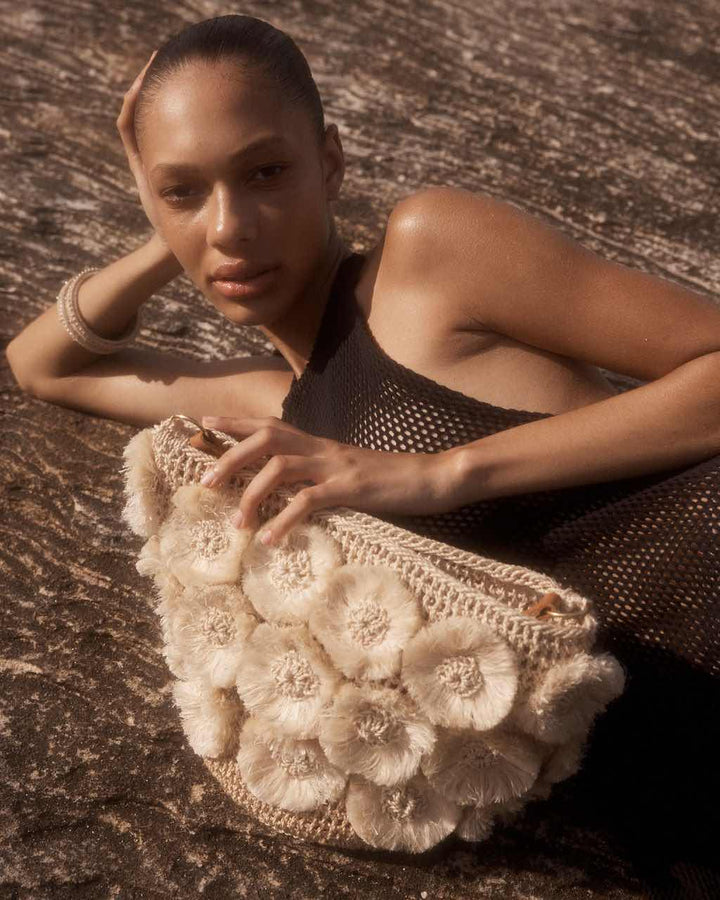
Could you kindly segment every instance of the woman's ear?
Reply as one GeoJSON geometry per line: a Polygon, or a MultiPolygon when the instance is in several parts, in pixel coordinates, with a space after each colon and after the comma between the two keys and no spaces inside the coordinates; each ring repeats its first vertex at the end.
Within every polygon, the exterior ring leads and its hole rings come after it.
{"type": "Polygon", "coordinates": [[[345,166],[344,154],[338,128],[333,122],[326,126],[324,153],[324,159],[325,181],[328,199],[334,201],[339,199],[340,189],[344,178],[345,166]]]}

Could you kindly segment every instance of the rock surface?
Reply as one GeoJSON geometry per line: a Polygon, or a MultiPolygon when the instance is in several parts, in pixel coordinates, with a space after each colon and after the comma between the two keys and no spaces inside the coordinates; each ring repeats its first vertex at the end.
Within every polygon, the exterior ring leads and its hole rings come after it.
{"type": "MultiPolygon", "coordinates": [[[[651,896],[709,897],[688,874],[685,860],[635,860],[612,828],[602,827],[573,800],[573,779],[562,785],[551,820],[536,803],[520,823],[497,833],[482,846],[452,845],[418,858],[376,853],[348,854],[275,836],[232,806],[183,739],[145,580],[133,568],[140,542],[122,523],[121,451],[136,428],[42,402],[21,392],[3,358],[1,371],[3,449],[0,559],[3,593],[0,640],[0,898],[388,898],[605,898],[650,896],[651,882],[676,886],[651,896]]],[[[556,0],[539,5],[528,0],[366,2],[349,8],[326,0],[296,0],[241,8],[289,32],[307,55],[331,121],[338,123],[348,164],[337,224],[353,249],[368,249],[380,236],[386,215],[396,200],[426,185],[453,185],[502,197],[555,225],[602,254],[712,295],[720,286],[717,234],[720,161],[717,140],[720,25],[714,0],[681,5],[668,0],[613,0],[600,4],[556,0]]],[[[229,11],[214,0],[92,5],[76,0],[2,5],[3,150],[0,335],[3,345],[52,302],[63,280],[88,265],[104,265],[140,245],[149,234],[115,126],[123,95],[155,46],[186,24],[229,11]]],[[[205,359],[272,350],[258,331],[239,331],[198,300],[196,288],[183,276],[148,302],[142,345],[205,359]]]]}

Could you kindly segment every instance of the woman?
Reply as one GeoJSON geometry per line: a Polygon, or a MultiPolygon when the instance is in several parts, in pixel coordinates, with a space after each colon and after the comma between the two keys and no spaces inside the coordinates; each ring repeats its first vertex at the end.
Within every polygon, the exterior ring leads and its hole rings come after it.
{"type": "MultiPolygon", "coordinates": [[[[349,253],[336,229],[333,212],[345,172],[338,127],[325,125],[319,96],[305,59],[290,38],[259,19],[224,15],[190,26],[155,52],[126,95],[117,123],[153,234],[145,245],[80,282],[76,300],[86,325],[86,347],[72,339],[51,307],[8,345],[7,356],[20,386],[47,401],[144,426],[180,412],[244,439],[217,462],[215,485],[256,458],[269,458],[241,499],[239,527],[256,527],[258,503],[281,482],[311,482],[276,520],[270,539],[276,541],[315,508],[352,506],[463,547],[546,570],[596,598],[605,644],[627,665],[636,686],[603,721],[595,740],[591,780],[580,803],[612,819],[621,803],[628,818],[618,830],[647,869],[698,850],[700,837],[679,850],[677,829],[660,828],[649,805],[658,792],[647,771],[662,777],[675,746],[665,725],[650,739],[660,680],[665,714],[681,715],[689,695],[690,662],[701,660],[692,695],[702,716],[716,665],[712,629],[717,614],[716,527],[720,442],[720,310],[708,300],[673,283],[605,261],[511,205],[450,187],[418,191],[392,208],[381,241],[366,254],[349,253]],[[182,270],[228,321],[259,327],[280,354],[206,363],[126,346],[141,305],[182,270]],[[649,382],[618,395],[596,366],[649,382]],[[661,593],[669,585],[695,598],[679,625],[677,592],[661,593]],[[695,511],[679,542],[666,544],[689,504],[695,511]],[[113,353],[92,352],[92,334],[116,342],[113,353]]],[[[674,773],[673,802],[682,802],[687,783],[674,773]]]]}

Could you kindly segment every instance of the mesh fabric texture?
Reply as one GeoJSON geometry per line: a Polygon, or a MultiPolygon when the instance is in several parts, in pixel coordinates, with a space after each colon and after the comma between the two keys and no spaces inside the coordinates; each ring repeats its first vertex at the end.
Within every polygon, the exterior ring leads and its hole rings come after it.
{"type": "MultiPolygon", "coordinates": [[[[720,896],[720,880],[713,835],[719,833],[717,764],[719,739],[720,612],[720,455],[694,465],[649,475],[477,502],[436,516],[377,516],[411,531],[506,562],[536,568],[593,599],[600,627],[597,647],[614,653],[629,671],[626,693],[597,725],[585,770],[568,784],[578,809],[603,821],[656,887],[654,896],[720,896]]],[[[402,452],[436,453],[553,414],[499,407],[468,396],[424,376],[391,359],[373,337],[353,292],[365,257],[356,252],[345,259],[338,269],[308,363],[300,378],[294,378],[283,405],[283,420],[309,433],[365,448],[402,452]]],[[[566,810],[558,799],[550,798],[547,805],[566,810]]]]}

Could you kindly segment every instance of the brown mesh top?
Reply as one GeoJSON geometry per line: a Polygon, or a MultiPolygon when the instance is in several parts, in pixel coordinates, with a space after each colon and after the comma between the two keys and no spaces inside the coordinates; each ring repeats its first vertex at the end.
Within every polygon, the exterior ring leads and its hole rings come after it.
{"type": "MultiPolygon", "coordinates": [[[[670,882],[682,871],[699,892],[681,896],[720,896],[720,877],[710,835],[718,833],[718,690],[720,670],[720,549],[720,455],[695,465],[645,476],[481,501],[442,514],[426,516],[377,516],[409,530],[505,561],[526,565],[545,572],[594,599],[601,628],[599,646],[615,653],[629,672],[626,693],[597,724],[583,772],[568,782],[578,812],[602,815],[631,849],[638,865],[670,882]]],[[[283,420],[312,434],[367,448],[390,451],[435,453],[552,414],[499,407],[470,397],[422,375],[391,359],[375,340],[353,293],[365,256],[355,253],[343,260],[337,272],[307,366],[299,379],[294,378],[283,405],[283,420]]]]}

